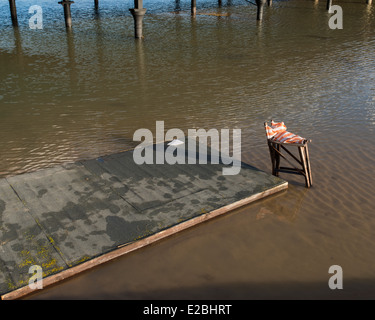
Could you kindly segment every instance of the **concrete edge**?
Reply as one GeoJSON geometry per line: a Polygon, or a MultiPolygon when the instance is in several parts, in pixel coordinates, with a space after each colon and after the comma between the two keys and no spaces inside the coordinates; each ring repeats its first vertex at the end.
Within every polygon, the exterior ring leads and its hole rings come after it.
{"type": "MultiPolygon", "coordinates": [[[[136,250],[156,242],[169,236],[211,219],[229,212],[233,210],[270,195],[288,188],[288,182],[284,182],[277,186],[259,193],[206,213],[185,221],[147,237],[131,243],[118,246],[118,248],[112,251],[70,268],[53,275],[47,277],[43,279],[43,288],[51,285],[81,273],[99,265],[117,258],[136,250]]],[[[2,300],[11,300],[18,299],[24,296],[32,293],[41,289],[32,289],[28,286],[25,286],[0,296],[2,300]]]]}

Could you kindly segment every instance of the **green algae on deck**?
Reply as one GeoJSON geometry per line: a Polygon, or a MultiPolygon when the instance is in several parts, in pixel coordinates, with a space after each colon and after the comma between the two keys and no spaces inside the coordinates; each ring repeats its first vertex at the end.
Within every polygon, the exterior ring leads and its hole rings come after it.
{"type": "Polygon", "coordinates": [[[120,153],[24,174],[0,180],[0,294],[4,294],[27,285],[31,275],[27,273],[31,265],[38,265],[42,267],[44,277],[68,270],[111,252],[116,249],[148,238],[171,227],[182,224],[248,198],[276,188],[280,189],[287,186],[286,182],[243,163],[239,175],[227,176],[222,175],[223,164],[203,164],[185,165],[153,164],[136,165],[133,159],[133,150],[120,153]]]}
{"type": "Polygon", "coordinates": [[[30,276],[28,272],[30,266],[36,264],[42,266],[44,277],[55,273],[64,269],[64,264],[60,257],[56,251],[45,236],[42,230],[31,216],[28,210],[19,199],[14,191],[6,180],[2,179],[0,182],[0,196],[2,204],[0,210],[0,293],[8,292],[28,284],[30,276]]]}

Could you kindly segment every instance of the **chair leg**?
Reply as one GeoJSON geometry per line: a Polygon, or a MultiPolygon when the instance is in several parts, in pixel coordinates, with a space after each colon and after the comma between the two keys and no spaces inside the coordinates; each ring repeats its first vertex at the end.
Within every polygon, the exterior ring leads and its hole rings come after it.
{"type": "Polygon", "coordinates": [[[303,166],[303,170],[305,178],[306,187],[309,188],[310,186],[310,181],[308,172],[307,167],[305,152],[305,147],[298,147],[299,152],[301,159],[302,164],[303,166]]]}
{"type": "MultiPolygon", "coordinates": [[[[280,154],[277,152],[275,152],[275,175],[278,176],[279,176],[279,171],[278,171],[280,168],[280,154]]],[[[276,147],[279,152],[280,150],[280,145],[278,144],[277,143],[276,147]]]]}
{"type": "Polygon", "coordinates": [[[277,143],[273,143],[268,139],[268,145],[271,159],[272,169],[272,175],[279,176],[280,168],[282,172],[296,173],[305,176],[305,184],[308,189],[312,186],[312,179],[310,162],[308,148],[307,143],[302,146],[298,146],[298,151],[300,156],[300,160],[294,155],[284,146],[277,143]],[[292,163],[280,152],[281,148],[282,148],[303,168],[297,167],[292,163]],[[284,167],[280,167],[280,162],[282,156],[292,167],[290,168],[284,167]]]}
{"type": "Polygon", "coordinates": [[[307,168],[309,177],[310,185],[311,187],[312,185],[312,181],[311,166],[309,156],[308,145],[306,144],[305,148],[306,156],[307,168]]]}
{"type": "Polygon", "coordinates": [[[268,143],[270,154],[272,169],[272,175],[276,174],[275,173],[275,151],[273,149],[273,145],[269,140],[268,143]]]}

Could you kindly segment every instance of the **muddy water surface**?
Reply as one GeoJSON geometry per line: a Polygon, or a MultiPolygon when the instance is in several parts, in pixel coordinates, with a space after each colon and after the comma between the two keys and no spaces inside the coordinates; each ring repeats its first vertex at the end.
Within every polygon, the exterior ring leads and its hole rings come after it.
{"type": "Polygon", "coordinates": [[[375,6],[366,6],[365,1],[339,1],[344,13],[344,30],[329,30],[325,1],[273,1],[273,8],[266,8],[263,25],[255,24],[256,7],[239,0],[217,2],[209,0],[198,4],[198,16],[193,20],[189,13],[190,1],[145,1],[144,5],[148,10],[144,22],[145,39],[141,42],[133,40],[133,21],[128,11],[132,2],[101,0],[99,12],[95,12],[92,1],[81,1],[72,5],[74,32],[65,33],[61,6],[49,1],[35,0],[43,8],[44,30],[28,29],[28,0],[17,0],[20,28],[15,31],[11,26],[7,1],[0,4],[0,106],[0,173],[2,177],[123,150],[133,146],[132,135],[139,128],[155,129],[155,121],[164,119],[166,129],[213,128],[242,128],[242,160],[270,173],[270,163],[263,126],[264,119],[284,120],[290,130],[312,140],[310,149],[314,186],[307,190],[301,177],[283,174],[290,184],[288,190],[177,235],[43,291],[31,298],[246,298],[375,298],[375,215],[374,204],[375,111],[375,6]],[[344,270],[344,289],[332,291],[328,287],[328,267],[339,264],[344,270]]]}

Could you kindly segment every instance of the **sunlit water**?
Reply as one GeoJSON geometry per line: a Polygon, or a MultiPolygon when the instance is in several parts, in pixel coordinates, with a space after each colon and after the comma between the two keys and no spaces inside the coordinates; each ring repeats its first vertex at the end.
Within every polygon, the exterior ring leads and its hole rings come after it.
{"type": "Polygon", "coordinates": [[[28,26],[30,0],[17,0],[19,29],[12,29],[7,1],[0,1],[0,171],[2,177],[125,150],[135,145],[132,139],[135,130],[145,127],[155,132],[155,121],[164,120],[166,129],[179,128],[185,131],[190,128],[242,128],[242,160],[270,173],[270,161],[262,123],[268,119],[283,120],[290,130],[312,140],[310,151],[314,187],[306,190],[302,176],[280,175],[290,182],[288,191],[253,204],[226,216],[188,231],[47,290],[35,297],[148,298],[192,298],[375,297],[375,215],[374,204],[375,66],[375,7],[366,5],[365,1],[337,1],[344,11],[344,30],[331,30],[328,26],[329,15],[325,9],[326,1],[273,1],[273,8],[265,8],[264,22],[260,25],[255,22],[256,7],[243,0],[225,1],[198,1],[197,18],[190,17],[190,1],[143,1],[147,11],[144,21],[144,41],[134,41],[133,19],[128,10],[134,1],[100,0],[99,12],[95,12],[93,1],[81,0],[72,5],[73,33],[65,32],[62,7],[55,1],[32,1],[43,8],[43,30],[31,30],[28,26]],[[328,268],[335,263],[343,267],[345,290],[332,292],[328,287],[328,268]],[[218,13],[226,16],[214,16],[206,13],[218,13]]]}

